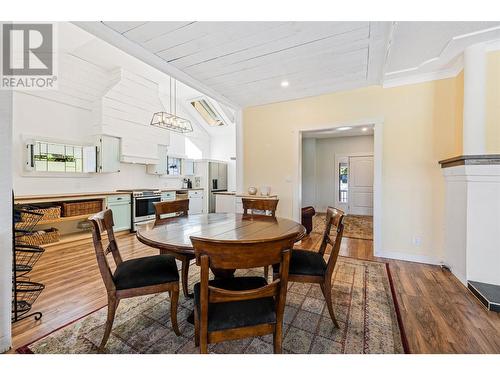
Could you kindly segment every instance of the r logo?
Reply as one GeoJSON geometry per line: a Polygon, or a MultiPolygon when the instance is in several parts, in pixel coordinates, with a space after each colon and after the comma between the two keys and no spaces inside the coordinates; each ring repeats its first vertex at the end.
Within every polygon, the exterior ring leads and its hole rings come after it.
{"type": "Polygon", "coordinates": [[[53,24],[3,24],[3,36],[2,40],[3,50],[2,72],[4,76],[31,76],[36,75],[38,76],[53,75],[53,24]]]}

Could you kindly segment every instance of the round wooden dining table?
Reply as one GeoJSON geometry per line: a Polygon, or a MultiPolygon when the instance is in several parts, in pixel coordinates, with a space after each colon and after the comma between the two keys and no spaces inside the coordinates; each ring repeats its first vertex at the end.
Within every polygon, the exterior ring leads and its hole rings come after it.
{"type": "Polygon", "coordinates": [[[296,233],[298,242],[305,236],[307,230],[300,224],[286,218],[258,216],[228,213],[212,213],[208,214],[198,214],[162,219],[153,223],[138,226],[136,234],[139,241],[149,246],[170,252],[185,255],[194,255],[194,249],[189,238],[193,236],[215,240],[232,240],[236,241],[255,240],[271,240],[287,234],[296,233]]]}

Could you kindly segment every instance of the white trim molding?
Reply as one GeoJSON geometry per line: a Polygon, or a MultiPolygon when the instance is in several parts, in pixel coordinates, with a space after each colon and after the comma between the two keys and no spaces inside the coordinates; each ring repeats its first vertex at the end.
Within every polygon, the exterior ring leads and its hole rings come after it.
{"type": "Polygon", "coordinates": [[[456,77],[464,68],[463,63],[463,56],[461,53],[455,60],[451,67],[446,69],[432,72],[415,74],[408,76],[386,79],[383,82],[383,88],[388,88],[421,83],[438,80],[452,78],[456,77]]]}

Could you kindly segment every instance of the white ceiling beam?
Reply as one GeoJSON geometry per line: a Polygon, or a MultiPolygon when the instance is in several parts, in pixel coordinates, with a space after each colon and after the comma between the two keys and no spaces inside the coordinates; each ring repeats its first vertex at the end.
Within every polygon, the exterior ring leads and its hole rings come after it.
{"type": "Polygon", "coordinates": [[[190,76],[144,48],[128,39],[113,29],[100,22],[72,22],[77,26],[138,59],[166,74],[216,100],[236,110],[241,109],[238,104],[230,100],[221,94],[190,76]]]}

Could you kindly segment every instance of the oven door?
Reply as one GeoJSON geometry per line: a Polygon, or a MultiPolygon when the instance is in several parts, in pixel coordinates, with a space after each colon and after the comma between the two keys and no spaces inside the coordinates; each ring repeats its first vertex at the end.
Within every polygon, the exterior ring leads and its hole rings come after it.
{"type": "Polygon", "coordinates": [[[138,222],[153,219],[155,218],[155,212],[153,203],[162,201],[160,196],[155,196],[153,197],[139,197],[134,199],[135,203],[134,212],[134,222],[138,222]]]}

